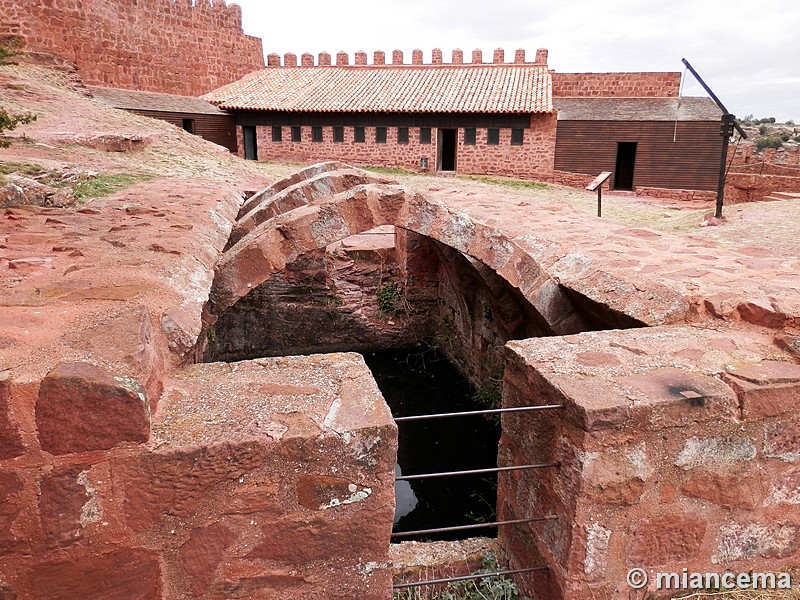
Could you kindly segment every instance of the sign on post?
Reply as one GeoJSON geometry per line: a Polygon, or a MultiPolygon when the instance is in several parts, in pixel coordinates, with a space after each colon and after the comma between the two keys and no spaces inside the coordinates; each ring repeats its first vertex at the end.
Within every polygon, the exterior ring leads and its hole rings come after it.
{"type": "Polygon", "coordinates": [[[601,172],[591,183],[587,185],[585,189],[592,191],[597,190],[597,216],[601,218],[602,206],[602,184],[611,176],[612,172],[601,172]]]}

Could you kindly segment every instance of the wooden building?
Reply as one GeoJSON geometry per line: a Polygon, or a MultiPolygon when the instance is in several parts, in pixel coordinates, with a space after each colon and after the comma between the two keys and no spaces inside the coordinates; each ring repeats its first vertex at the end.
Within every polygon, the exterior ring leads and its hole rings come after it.
{"type": "Polygon", "coordinates": [[[95,99],[111,106],[138,114],[166,121],[189,132],[228,149],[235,153],[237,149],[237,143],[235,122],[232,115],[199,98],[158,93],[98,87],[89,87],[95,99]]]}
{"type": "Polygon", "coordinates": [[[715,190],[718,183],[722,142],[720,126],[721,111],[710,98],[694,97],[678,98],[553,98],[558,117],[554,168],[559,171],[594,175],[603,171],[613,171],[612,188],[619,190],[632,190],[639,187],[705,190],[715,190]]]}

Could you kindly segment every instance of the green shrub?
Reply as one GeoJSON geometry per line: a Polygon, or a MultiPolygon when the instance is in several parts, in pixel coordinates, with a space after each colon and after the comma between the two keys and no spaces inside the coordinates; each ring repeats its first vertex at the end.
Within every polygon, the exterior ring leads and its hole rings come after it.
{"type": "Polygon", "coordinates": [[[780,137],[776,136],[767,136],[760,139],[756,141],[756,147],[758,150],[762,150],[766,148],[774,148],[776,149],[782,146],[783,141],[780,137]]]}
{"type": "Polygon", "coordinates": [[[377,295],[378,305],[381,311],[385,313],[396,313],[400,307],[402,298],[400,289],[396,283],[391,283],[384,286],[379,290],[377,295]]]}
{"type": "Polygon", "coordinates": [[[765,135],[768,129],[767,126],[762,124],[762,125],[759,126],[759,131],[760,135],[765,135]]]}
{"type": "MultiPolygon", "coordinates": [[[[4,109],[0,107],[0,147],[4,148],[10,146],[11,140],[5,137],[4,132],[14,130],[17,126],[27,124],[36,120],[36,115],[29,113],[13,114],[9,113],[4,109]]],[[[17,38],[12,38],[0,44],[0,65],[16,64],[10,59],[20,53],[19,48],[21,44],[17,38]]]]}
{"type": "Polygon", "coordinates": [[[788,133],[782,133],[780,136],[781,140],[784,142],[786,142],[790,140],[791,139],[791,135],[788,133]]]}

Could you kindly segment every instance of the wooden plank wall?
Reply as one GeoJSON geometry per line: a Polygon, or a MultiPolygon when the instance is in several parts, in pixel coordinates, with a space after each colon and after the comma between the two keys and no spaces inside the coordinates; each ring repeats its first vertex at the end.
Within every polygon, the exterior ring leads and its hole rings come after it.
{"type": "Polygon", "coordinates": [[[615,171],[617,142],[637,142],[637,151],[633,183],[634,187],[653,187],[674,189],[715,190],[718,182],[722,141],[719,122],[677,122],[677,136],[674,122],[586,121],[558,121],[555,157],[555,170],[596,175],[603,171],[615,171]]]}
{"type": "Polygon", "coordinates": [[[195,124],[195,134],[207,140],[222,146],[234,153],[237,151],[237,142],[234,117],[229,115],[217,115],[186,113],[171,113],[155,111],[135,110],[130,110],[130,112],[166,121],[183,129],[183,119],[193,119],[195,124]]]}

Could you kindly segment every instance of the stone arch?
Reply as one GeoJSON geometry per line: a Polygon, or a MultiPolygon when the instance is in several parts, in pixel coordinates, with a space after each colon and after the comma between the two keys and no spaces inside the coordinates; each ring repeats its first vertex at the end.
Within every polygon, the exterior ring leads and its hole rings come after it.
{"type": "Polygon", "coordinates": [[[484,264],[521,293],[540,315],[552,334],[565,335],[589,328],[571,298],[518,241],[495,228],[471,218],[466,214],[400,185],[380,183],[364,183],[327,197],[314,198],[309,203],[292,207],[258,224],[227,251],[218,263],[207,312],[208,321],[212,322],[251,290],[262,284],[274,273],[280,271],[304,252],[321,248],[346,237],[367,231],[382,225],[391,225],[428,237],[484,264]]]}

